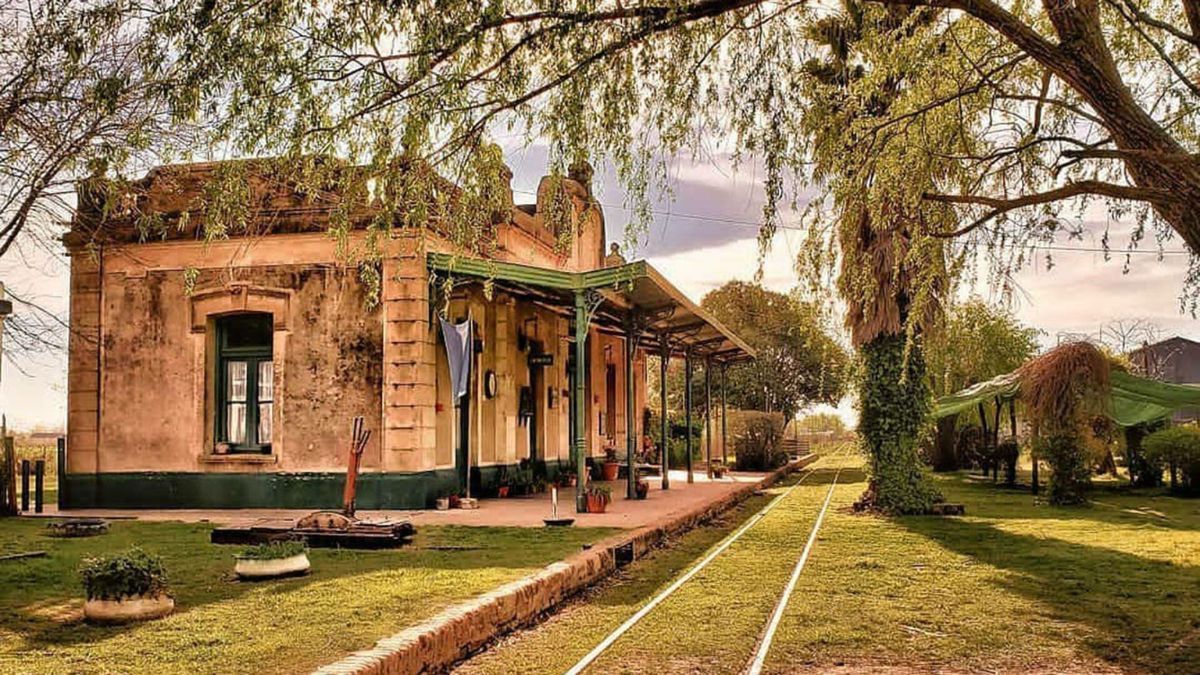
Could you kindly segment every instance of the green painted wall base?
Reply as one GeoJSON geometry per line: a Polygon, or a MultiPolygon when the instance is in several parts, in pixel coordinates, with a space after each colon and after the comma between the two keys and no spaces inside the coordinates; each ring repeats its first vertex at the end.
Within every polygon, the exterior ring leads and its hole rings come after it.
{"type": "MultiPolygon", "coordinates": [[[[62,508],[196,508],[250,508],[341,509],[345,476],[341,473],[227,473],[156,472],[124,472],[91,474],[64,474],[58,489],[62,508]]],[[[460,491],[458,473],[454,468],[416,473],[363,473],[358,478],[357,505],[359,509],[422,509],[432,507],[436,498],[460,491]]],[[[472,492],[478,495],[494,495],[502,466],[485,466],[472,469],[472,492]]],[[[559,474],[559,462],[535,462],[535,471],[552,481],[559,474]]]]}

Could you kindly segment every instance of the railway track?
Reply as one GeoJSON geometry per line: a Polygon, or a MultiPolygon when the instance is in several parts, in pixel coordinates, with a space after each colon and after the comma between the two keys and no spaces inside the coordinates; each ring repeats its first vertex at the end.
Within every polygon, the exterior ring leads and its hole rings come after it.
{"type": "Polygon", "coordinates": [[[839,461],[849,455],[852,446],[846,445],[802,470],[799,479],[752,516],[747,521],[717,544],[698,562],[677,578],[603,639],[582,658],[566,671],[566,675],[578,675],[584,672],[635,626],[652,613],[665,601],[690,582],[702,571],[728,551],[748,532],[803,485],[808,478],[825,469],[825,460],[837,462],[833,478],[812,526],[805,544],[793,568],[792,572],[760,634],[753,655],[742,671],[754,675],[761,673],[781,619],[815,543],[842,470],[839,461]]]}

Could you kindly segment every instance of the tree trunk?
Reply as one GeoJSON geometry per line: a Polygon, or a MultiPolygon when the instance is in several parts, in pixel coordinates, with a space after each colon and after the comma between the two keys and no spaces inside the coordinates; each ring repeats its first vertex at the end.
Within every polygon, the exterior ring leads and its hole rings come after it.
{"type": "Polygon", "coordinates": [[[956,414],[938,419],[936,424],[935,455],[933,466],[934,471],[942,472],[955,471],[959,469],[959,459],[957,455],[957,442],[958,438],[957,419],[958,415],[956,414]]]}
{"type": "Polygon", "coordinates": [[[931,404],[931,397],[925,381],[923,355],[919,343],[912,345],[905,364],[905,336],[901,334],[876,337],[861,347],[866,372],[860,382],[860,396],[861,416],[859,428],[869,453],[870,483],[862,505],[890,513],[926,513],[939,497],[920,459],[917,446],[917,437],[931,404]]]}

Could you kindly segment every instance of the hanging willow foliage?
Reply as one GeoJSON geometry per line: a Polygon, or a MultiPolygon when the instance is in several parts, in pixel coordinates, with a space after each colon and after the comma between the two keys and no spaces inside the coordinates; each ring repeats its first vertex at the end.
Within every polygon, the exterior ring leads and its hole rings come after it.
{"type": "Polygon", "coordinates": [[[1095,419],[1105,416],[1110,400],[1110,360],[1098,347],[1086,342],[1074,342],[1061,345],[1018,368],[1022,400],[1041,456],[1045,457],[1051,466],[1050,499],[1052,503],[1063,505],[1085,502],[1091,474],[1091,453],[1088,448],[1088,438],[1095,419]]]}

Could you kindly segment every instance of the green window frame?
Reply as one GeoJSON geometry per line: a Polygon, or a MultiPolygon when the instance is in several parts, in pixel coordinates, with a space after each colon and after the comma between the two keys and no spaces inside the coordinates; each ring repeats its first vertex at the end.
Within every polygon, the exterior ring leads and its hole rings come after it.
{"type": "Polygon", "coordinates": [[[231,453],[251,453],[270,454],[272,440],[275,396],[272,341],[273,335],[273,319],[270,313],[243,313],[221,317],[216,320],[216,343],[217,347],[215,436],[218,442],[227,444],[231,453]]]}

